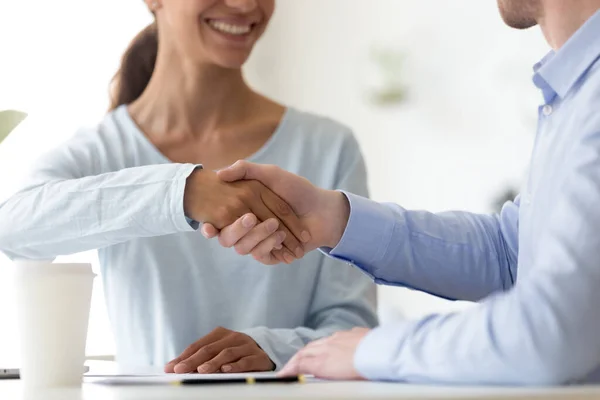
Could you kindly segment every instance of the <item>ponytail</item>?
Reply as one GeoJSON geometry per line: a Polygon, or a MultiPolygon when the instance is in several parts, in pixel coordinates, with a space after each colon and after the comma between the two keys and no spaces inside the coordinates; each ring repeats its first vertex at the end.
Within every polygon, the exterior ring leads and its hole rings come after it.
{"type": "Polygon", "coordinates": [[[154,70],[158,49],[158,39],[156,23],[154,22],[142,30],[132,41],[122,57],[120,68],[114,76],[111,82],[110,91],[110,106],[109,111],[113,110],[121,105],[129,104],[136,100],[142,94],[149,82],[154,70]]]}

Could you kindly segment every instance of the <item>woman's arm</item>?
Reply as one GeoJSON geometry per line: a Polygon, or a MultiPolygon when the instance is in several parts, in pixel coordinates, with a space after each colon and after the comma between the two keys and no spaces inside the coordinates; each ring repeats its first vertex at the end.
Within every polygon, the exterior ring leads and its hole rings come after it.
{"type": "MultiPolygon", "coordinates": [[[[118,146],[112,148],[95,133],[77,135],[62,146],[48,153],[37,162],[25,187],[0,205],[0,249],[11,258],[51,259],[57,256],[104,247],[139,237],[149,237],[194,230],[198,225],[187,221],[186,216],[197,221],[213,220],[222,226],[247,212],[254,212],[261,219],[278,217],[297,232],[302,228],[292,213],[279,212],[288,206],[260,184],[229,186],[220,181],[213,172],[201,170],[194,164],[161,164],[114,170],[124,163],[112,155],[126,152],[118,146]],[[268,200],[274,203],[269,207],[268,200]]],[[[296,249],[299,243],[291,233],[286,238],[286,247],[296,249]]]]}
{"type": "Polygon", "coordinates": [[[57,163],[56,174],[45,183],[24,189],[0,205],[0,249],[12,258],[51,259],[57,256],[104,247],[138,237],[147,237],[194,230],[186,220],[183,211],[183,198],[186,179],[197,166],[181,164],[147,166],[71,180],[61,164],[57,163]]]}

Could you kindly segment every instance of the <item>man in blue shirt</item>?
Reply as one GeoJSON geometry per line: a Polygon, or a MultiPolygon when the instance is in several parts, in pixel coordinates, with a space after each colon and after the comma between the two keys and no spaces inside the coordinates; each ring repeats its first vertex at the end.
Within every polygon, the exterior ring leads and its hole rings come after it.
{"type": "MultiPolygon", "coordinates": [[[[273,167],[240,162],[219,173],[223,180],[258,179],[286,200],[302,219],[311,236],[307,250],[318,248],[363,270],[379,283],[410,287],[452,299],[476,301],[477,305],[464,311],[382,326],[373,330],[358,329],[312,343],[295,356],[282,373],[311,373],[323,378],[387,380],[446,383],[547,385],[600,379],[600,290],[600,0],[499,0],[501,14],[508,25],[523,29],[539,24],[552,50],[535,68],[534,83],[543,92],[544,104],[539,107],[539,124],[528,179],[515,201],[506,204],[499,215],[483,215],[464,212],[432,213],[406,210],[398,205],[377,203],[351,194],[318,189],[305,180],[273,167]]],[[[266,236],[260,225],[249,230],[238,222],[220,231],[220,242],[248,255],[266,236]]],[[[211,225],[203,226],[204,235],[211,237],[219,234],[211,225]]]]}

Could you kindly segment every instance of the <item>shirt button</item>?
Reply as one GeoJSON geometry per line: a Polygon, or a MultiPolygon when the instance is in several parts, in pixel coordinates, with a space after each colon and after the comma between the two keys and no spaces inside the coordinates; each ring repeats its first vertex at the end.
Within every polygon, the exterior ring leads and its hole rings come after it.
{"type": "Polygon", "coordinates": [[[542,111],[545,116],[549,116],[551,115],[553,111],[553,107],[551,105],[547,104],[543,106],[542,111]]]}

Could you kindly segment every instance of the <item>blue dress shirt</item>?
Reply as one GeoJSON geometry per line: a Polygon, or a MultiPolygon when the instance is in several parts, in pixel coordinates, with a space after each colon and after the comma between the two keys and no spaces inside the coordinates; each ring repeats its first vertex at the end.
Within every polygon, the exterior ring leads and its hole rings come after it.
{"type": "Polygon", "coordinates": [[[599,11],[583,25],[560,50],[551,53],[535,67],[534,83],[543,93],[545,104],[539,108],[539,123],[527,181],[515,201],[506,204],[499,215],[482,215],[463,212],[432,213],[406,210],[395,204],[381,204],[349,194],[351,213],[345,234],[337,247],[329,254],[356,265],[380,283],[415,288],[446,298],[479,301],[473,308],[447,315],[431,315],[419,320],[382,326],[372,331],[361,343],[355,355],[355,367],[368,379],[443,383],[548,385],[579,381],[600,381],[600,273],[600,61],[600,15],[599,11]]]}

